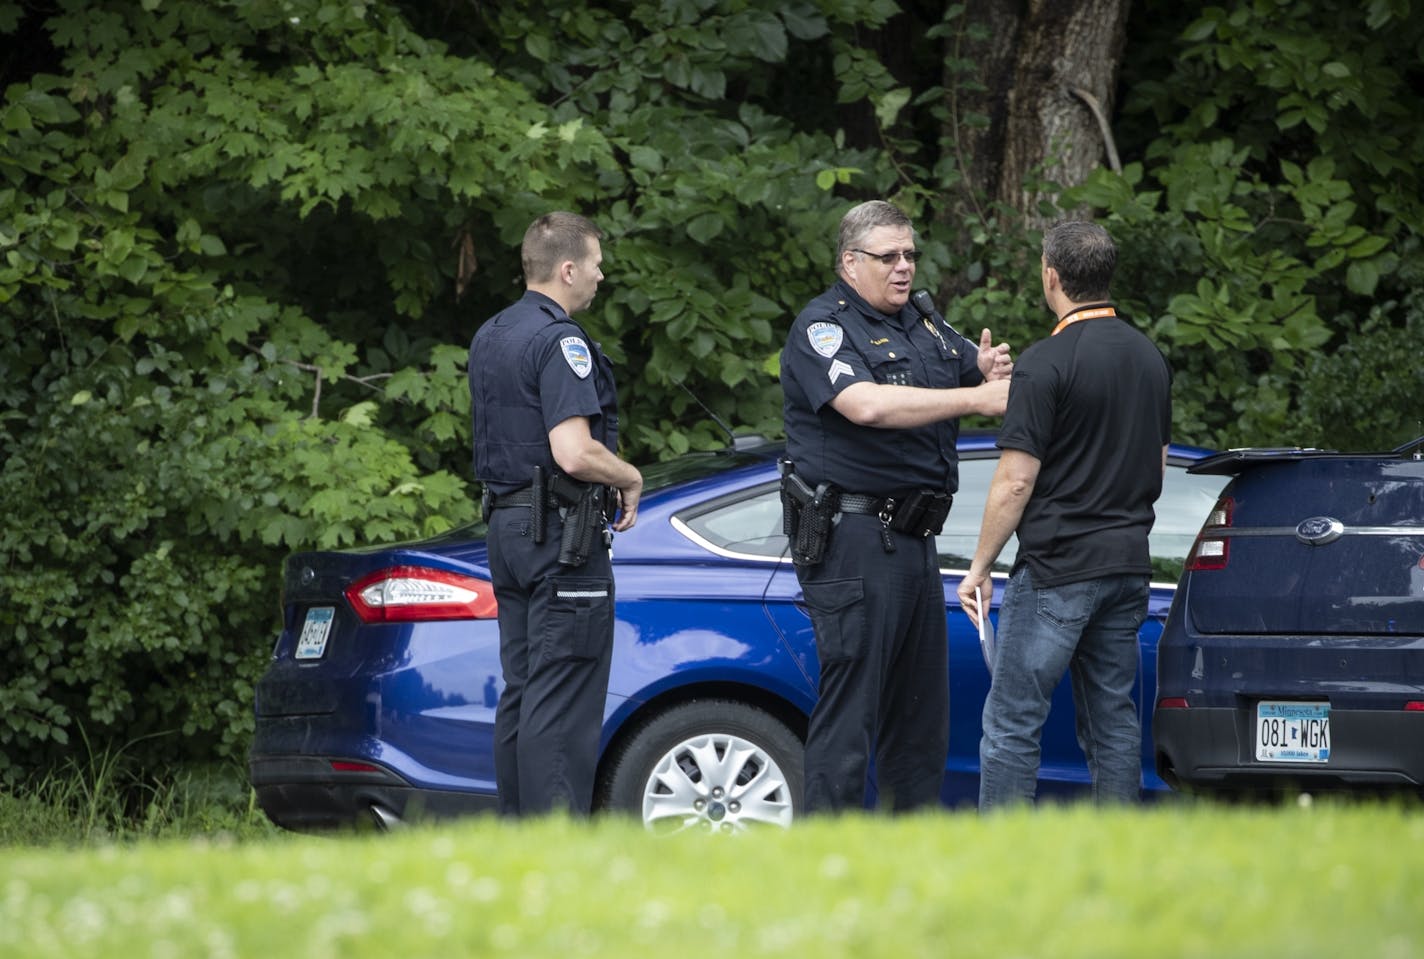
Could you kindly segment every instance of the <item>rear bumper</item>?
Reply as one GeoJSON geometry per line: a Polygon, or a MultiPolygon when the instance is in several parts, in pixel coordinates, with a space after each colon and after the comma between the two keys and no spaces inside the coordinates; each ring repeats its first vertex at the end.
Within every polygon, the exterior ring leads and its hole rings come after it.
{"type": "Polygon", "coordinates": [[[1331,748],[1328,763],[1265,763],[1255,760],[1253,705],[1237,707],[1156,708],[1153,717],[1153,740],[1158,774],[1175,788],[1228,791],[1292,787],[1309,790],[1418,789],[1424,785],[1424,712],[1332,708],[1330,715],[1331,748]]]}
{"type": "Polygon", "coordinates": [[[249,759],[249,777],[261,809],[278,826],[298,832],[365,827],[388,828],[394,824],[417,820],[445,818],[495,810],[495,794],[414,787],[393,772],[378,766],[375,771],[339,772],[332,767],[333,758],[302,756],[272,756],[249,759]]]}

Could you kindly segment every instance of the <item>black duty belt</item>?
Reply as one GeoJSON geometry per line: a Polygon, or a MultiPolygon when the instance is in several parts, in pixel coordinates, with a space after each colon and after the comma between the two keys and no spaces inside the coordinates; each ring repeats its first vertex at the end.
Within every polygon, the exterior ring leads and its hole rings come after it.
{"type": "MultiPolygon", "coordinates": [[[[589,484],[573,480],[558,474],[548,477],[545,498],[545,507],[552,511],[578,503],[588,490],[589,484]]],[[[510,507],[528,507],[531,503],[533,489],[532,485],[504,494],[496,494],[492,497],[491,509],[510,507]]],[[[604,496],[611,498],[613,492],[609,488],[604,496]]]]}
{"type": "Polygon", "coordinates": [[[882,497],[874,497],[862,494],[846,493],[841,493],[839,497],[839,505],[840,511],[848,513],[878,515],[885,507],[886,499],[882,497]]]}
{"type": "Polygon", "coordinates": [[[910,533],[922,537],[940,534],[952,504],[952,496],[946,492],[920,490],[889,497],[880,497],[844,492],[839,494],[838,507],[841,512],[875,515],[884,523],[887,530],[910,533]]]}

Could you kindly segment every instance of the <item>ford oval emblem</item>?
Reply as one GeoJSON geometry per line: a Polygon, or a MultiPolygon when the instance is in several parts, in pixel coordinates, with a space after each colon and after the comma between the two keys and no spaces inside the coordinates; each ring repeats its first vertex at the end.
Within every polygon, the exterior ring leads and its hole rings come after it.
{"type": "Polygon", "coordinates": [[[1297,539],[1306,544],[1315,546],[1326,545],[1340,538],[1344,531],[1343,523],[1336,519],[1324,516],[1318,516],[1309,518],[1299,523],[1296,529],[1297,539]]]}

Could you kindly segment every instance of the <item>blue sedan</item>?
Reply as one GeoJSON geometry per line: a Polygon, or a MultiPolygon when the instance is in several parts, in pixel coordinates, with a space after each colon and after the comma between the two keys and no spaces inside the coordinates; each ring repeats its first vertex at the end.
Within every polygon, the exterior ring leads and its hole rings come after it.
{"type": "MultiPolygon", "coordinates": [[[[637,526],[613,542],[618,608],[612,673],[603,724],[596,807],[637,814],[650,829],[739,831],[755,824],[789,825],[801,803],[803,737],[816,696],[818,669],[813,633],[783,535],[775,462],[778,445],[738,443],[739,449],[697,454],[649,467],[637,526]]],[[[285,566],[282,630],[256,692],[256,729],[248,765],[260,805],[275,823],[294,830],[370,824],[386,828],[410,819],[492,810],[495,791],[493,730],[501,680],[496,612],[480,525],[423,541],[393,546],[293,554],[285,566]]],[[[950,645],[951,737],[942,792],[946,805],[972,804],[977,797],[980,714],[989,679],[977,632],[957,604],[956,587],[975,546],[986,492],[998,458],[992,435],[970,434],[960,440],[961,487],[939,545],[950,645]]],[[[1142,629],[1139,701],[1144,710],[1144,790],[1166,789],[1154,768],[1148,724],[1155,696],[1156,646],[1183,560],[1224,480],[1184,470],[1205,451],[1174,447],[1153,536],[1154,574],[1150,617],[1142,629]]],[[[1080,793],[1090,779],[1074,730],[1071,691],[1061,685],[1043,736],[1039,795],[1080,793]]],[[[1012,540],[996,566],[996,602],[1015,553],[1012,540]]]]}

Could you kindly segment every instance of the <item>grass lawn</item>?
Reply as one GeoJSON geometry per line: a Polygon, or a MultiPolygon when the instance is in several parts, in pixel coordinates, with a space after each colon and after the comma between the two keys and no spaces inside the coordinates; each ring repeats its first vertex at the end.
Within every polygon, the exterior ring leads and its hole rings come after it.
{"type": "Polygon", "coordinates": [[[0,849],[0,957],[311,957],[562,957],[965,957],[1327,957],[1343,959],[1424,957],[1424,810],[1416,805],[1316,803],[1312,806],[1228,808],[1192,803],[1106,813],[1083,807],[1050,807],[981,819],[972,813],[944,813],[897,819],[863,816],[798,823],[793,829],[733,837],[694,835],[657,839],[629,821],[503,823],[487,818],[384,835],[273,838],[247,842],[168,840],[63,848],[22,846],[0,849]]]}

